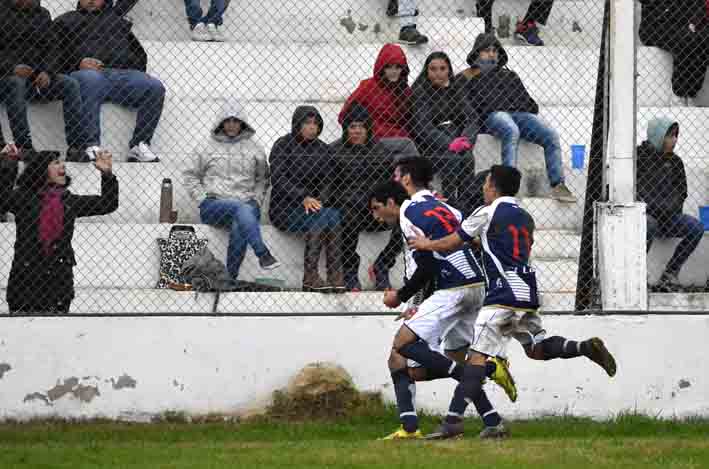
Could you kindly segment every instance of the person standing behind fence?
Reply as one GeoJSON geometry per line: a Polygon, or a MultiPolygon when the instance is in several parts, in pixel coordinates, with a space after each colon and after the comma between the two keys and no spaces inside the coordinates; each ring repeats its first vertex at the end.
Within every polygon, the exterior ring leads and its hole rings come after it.
{"type": "Polygon", "coordinates": [[[79,0],[77,9],[59,16],[53,23],[55,47],[51,55],[49,69],[56,73],[66,73],[79,82],[87,128],[87,152],[81,154],[81,161],[90,160],[100,145],[101,129],[100,116],[102,103],[108,101],[137,110],[136,126],[129,146],[129,162],[159,162],[158,157],[151,151],[150,144],[162,113],[165,94],[165,88],[159,80],[147,74],[147,54],[131,30],[132,25],[124,16],[126,12],[135,2],[118,2],[114,7],[113,0],[79,0]]]}
{"type": "Polygon", "coordinates": [[[661,276],[657,287],[662,291],[670,292],[679,290],[678,275],[683,265],[701,241],[704,231],[703,226],[696,218],[682,213],[684,202],[687,197],[687,181],[683,163],[680,157],[674,153],[679,134],[679,124],[668,118],[661,117],[653,119],[648,123],[647,138],[637,149],[636,179],[637,183],[637,198],[647,204],[647,249],[648,253],[655,237],[679,237],[681,240],[661,276]]]}
{"type": "Polygon", "coordinates": [[[672,80],[672,88],[675,95],[682,98],[694,98],[701,90],[709,63],[709,3],[705,0],[641,0],[641,20],[639,28],[639,37],[644,45],[658,47],[671,53],[674,58],[672,80]]]}
{"type": "Polygon", "coordinates": [[[443,195],[449,203],[469,215],[472,195],[469,191],[475,173],[475,164],[472,152],[480,125],[476,110],[464,96],[464,87],[454,81],[451,61],[444,52],[434,52],[427,57],[422,71],[413,86],[412,117],[411,131],[420,153],[433,160],[435,168],[441,178],[443,195]]]}
{"type": "Polygon", "coordinates": [[[269,159],[272,187],[269,213],[272,224],[281,231],[304,234],[305,245],[302,290],[316,292],[344,292],[341,258],[341,212],[327,205],[326,188],[330,182],[328,172],[333,166],[329,148],[319,137],[323,129],[323,120],[317,109],[311,106],[298,106],[292,117],[291,132],[274,142],[269,159]],[[327,280],[323,281],[318,272],[319,260],[323,246],[325,248],[327,280]]]}
{"type": "Polygon", "coordinates": [[[373,122],[373,138],[380,139],[390,137],[409,137],[408,124],[411,89],[408,85],[409,68],[406,57],[400,46],[393,44],[385,44],[380,51],[374,65],[373,76],[360,82],[356,90],[349,96],[338,117],[338,122],[342,125],[353,104],[357,102],[367,110],[373,122]]]}
{"type": "MultiPolygon", "coordinates": [[[[543,46],[544,42],[539,36],[538,24],[546,25],[553,6],[553,0],[531,0],[529,7],[523,19],[517,23],[514,35],[517,40],[523,44],[535,46],[543,46]]],[[[492,11],[494,0],[476,0],[476,8],[478,17],[483,17],[485,24],[485,32],[489,34],[494,34],[494,29],[492,19],[492,11]]]]}
{"type": "MultiPolygon", "coordinates": [[[[11,314],[30,313],[68,314],[74,295],[73,267],[76,263],[72,242],[76,218],[109,214],[119,207],[119,188],[117,179],[112,173],[112,155],[105,151],[98,153],[94,164],[101,174],[101,195],[75,195],[68,190],[71,180],[66,174],[64,162],[60,160],[58,152],[43,151],[38,153],[28,152],[23,156],[27,164],[17,183],[17,188],[0,200],[0,212],[8,211],[14,214],[16,227],[14,252],[7,290],[7,302],[11,314]]],[[[111,259],[92,259],[93,262],[111,262],[111,259]]]]}
{"type": "Polygon", "coordinates": [[[470,68],[458,74],[466,83],[466,95],[481,117],[487,132],[500,139],[502,144],[502,163],[506,166],[517,167],[520,139],[543,146],[547,173],[551,189],[551,197],[563,203],[575,203],[577,199],[566,186],[561,157],[561,147],[558,133],[538,116],[539,106],[529,94],[520,77],[507,67],[508,55],[498,39],[493,34],[479,34],[473,48],[466,59],[470,68]]]}
{"type": "Polygon", "coordinates": [[[210,0],[209,4],[209,8],[205,16],[200,4],[200,0],[184,0],[186,13],[191,33],[192,40],[197,41],[207,41],[224,42],[225,38],[221,29],[223,22],[223,17],[229,5],[230,0],[210,0]]]}
{"type": "Polygon", "coordinates": [[[395,16],[399,18],[400,32],[398,42],[407,45],[420,45],[428,42],[428,37],[420,33],[417,29],[417,17],[419,13],[416,0],[389,0],[386,11],[387,16],[393,17],[395,16]]]}
{"type": "Polygon", "coordinates": [[[260,208],[264,202],[267,177],[267,163],[263,148],[254,141],[255,130],[249,123],[245,112],[239,102],[227,101],[221,106],[208,141],[195,148],[191,166],[183,172],[183,182],[188,192],[198,204],[202,223],[226,228],[230,231],[226,265],[229,273],[236,281],[248,246],[252,247],[262,269],[269,270],[277,268],[281,265],[272,255],[263,240],[260,225],[260,208]]]}

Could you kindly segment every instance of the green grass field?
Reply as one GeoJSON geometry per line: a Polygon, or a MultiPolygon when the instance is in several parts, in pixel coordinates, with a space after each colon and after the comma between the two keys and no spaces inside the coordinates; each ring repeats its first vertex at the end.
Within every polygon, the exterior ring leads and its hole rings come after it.
{"type": "MultiPolygon", "coordinates": [[[[393,408],[391,412],[327,421],[297,423],[274,420],[263,420],[244,423],[170,423],[140,424],[96,423],[37,423],[0,425],[0,468],[219,468],[242,467],[265,468],[278,467],[379,468],[403,467],[418,468],[553,468],[709,468],[709,420],[661,421],[635,416],[621,417],[611,422],[599,423],[584,419],[552,418],[508,423],[513,436],[505,441],[480,441],[476,438],[479,425],[474,419],[467,422],[468,435],[464,439],[450,442],[384,442],[375,440],[396,427],[393,408]]],[[[424,416],[422,424],[423,430],[433,430],[437,419],[424,416]]]]}

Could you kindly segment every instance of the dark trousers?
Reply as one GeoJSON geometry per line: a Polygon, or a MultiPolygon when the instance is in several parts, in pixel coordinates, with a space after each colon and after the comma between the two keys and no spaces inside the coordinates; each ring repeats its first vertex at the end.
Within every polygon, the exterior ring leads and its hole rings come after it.
{"type": "Polygon", "coordinates": [[[475,197],[475,189],[472,182],[475,178],[475,159],[472,152],[457,153],[447,152],[439,155],[430,155],[435,172],[441,180],[441,190],[443,195],[446,199],[448,204],[456,208],[465,214],[471,213],[473,201],[475,197]]]}
{"type": "Polygon", "coordinates": [[[356,278],[358,274],[361,258],[357,252],[359,236],[360,232],[370,232],[383,231],[389,228],[377,222],[369,212],[360,208],[349,208],[341,208],[342,218],[341,224],[342,228],[342,236],[341,240],[343,273],[346,278],[356,278]]]}
{"type": "MultiPolygon", "coordinates": [[[[531,21],[542,24],[546,24],[553,5],[553,0],[531,0],[530,5],[524,18],[523,23],[531,21]]],[[[483,18],[485,22],[485,30],[487,33],[491,33],[493,29],[492,22],[492,9],[494,0],[476,0],[476,4],[477,16],[483,18]]]]}
{"type": "Polygon", "coordinates": [[[671,53],[673,57],[672,89],[676,96],[693,98],[701,90],[709,63],[709,27],[693,33],[689,30],[679,29],[675,31],[670,31],[656,38],[654,45],[671,53]]]}
{"type": "Polygon", "coordinates": [[[702,223],[694,217],[684,214],[678,214],[667,219],[659,221],[655,218],[649,215],[647,217],[647,251],[649,251],[654,237],[660,237],[664,238],[675,237],[682,238],[666,267],[665,271],[672,274],[678,274],[684,264],[692,253],[697,247],[701,241],[704,233],[704,229],[702,223]]]}

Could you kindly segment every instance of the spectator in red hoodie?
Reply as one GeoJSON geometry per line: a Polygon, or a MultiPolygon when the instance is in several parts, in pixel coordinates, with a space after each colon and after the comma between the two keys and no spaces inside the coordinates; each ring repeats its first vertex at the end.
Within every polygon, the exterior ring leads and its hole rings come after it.
{"type": "Polygon", "coordinates": [[[385,44],[380,51],[375,63],[373,77],[361,81],[358,87],[347,100],[337,119],[342,124],[353,103],[357,102],[364,106],[373,122],[373,136],[377,139],[396,137],[409,137],[407,126],[409,114],[409,99],[412,93],[408,83],[409,68],[406,57],[400,46],[393,44],[385,44]]]}

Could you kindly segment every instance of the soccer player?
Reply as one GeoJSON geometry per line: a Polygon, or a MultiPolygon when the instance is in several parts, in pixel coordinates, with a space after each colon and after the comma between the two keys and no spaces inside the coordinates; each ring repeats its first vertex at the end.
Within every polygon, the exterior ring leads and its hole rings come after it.
{"type": "MultiPolygon", "coordinates": [[[[418,251],[450,252],[479,237],[483,247],[483,264],[487,281],[487,292],[483,306],[476,318],[474,340],[463,373],[463,377],[455,392],[449,413],[463,414],[468,402],[473,402],[481,396],[487,356],[505,356],[509,339],[513,337],[521,343],[528,357],[537,360],[566,359],[585,356],[603,368],[610,377],[616,375],[616,361],[600,339],[595,337],[584,341],[573,341],[560,336],[547,337],[538,310],[539,304],[535,272],[529,262],[535,227],[532,216],[519,206],[515,196],[519,190],[521,175],[517,168],[495,165],[491,169],[483,188],[486,206],[480,208],[464,221],[456,232],[442,238],[428,239],[420,234],[409,239],[409,246],[418,251]]],[[[508,431],[500,424],[485,429],[480,436],[490,438],[506,436],[508,431]]],[[[439,429],[442,434],[454,434],[458,431],[456,422],[447,422],[439,429]]]]}
{"type": "MultiPolygon", "coordinates": [[[[484,279],[479,265],[467,247],[440,254],[406,250],[406,283],[399,291],[389,290],[384,295],[384,304],[394,309],[409,300],[430,281],[435,281],[436,289],[416,310],[412,316],[407,318],[395,336],[388,364],[391,371],[402,427],[384,439],[422,438],[413,401],[413,392],[415,380],[428,380],[451,377],[461,380],[463,368],[454,359],[463,360],[472,338],[474,317],[484,298],[484,279]],[[445,337],[448,357],[434,350],[445,337]],[[421,364],[421,368],[408,369],[408,360],[421,364]]],[[[457,230],[462,217],[459,211],[436,199],[426,188],[434,176],[429,159],[416,157],[401,160],[397,166],[400,183],[392,181],[376,186],[370,198],[370,208],[377,219],[392,225],[399,223],[405,237],[418,233],[434,237],[442,237],[457,230]]],[[[486,366],[486,374],[503,387],[512,400],[516,400],[516,389],[504,362],[494,357],[486,366]]],[[[473,402],[487,425],[497,425],[502,421],[483,392],[473,402]]]]}

